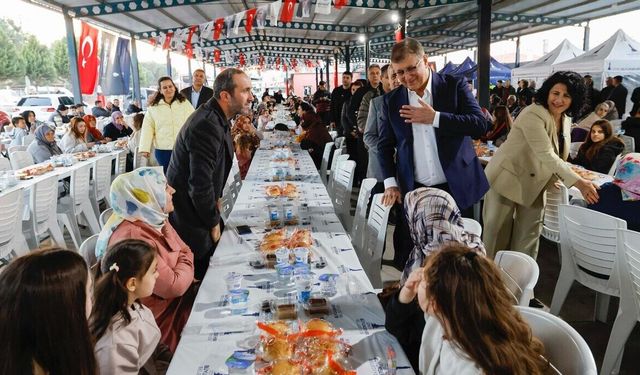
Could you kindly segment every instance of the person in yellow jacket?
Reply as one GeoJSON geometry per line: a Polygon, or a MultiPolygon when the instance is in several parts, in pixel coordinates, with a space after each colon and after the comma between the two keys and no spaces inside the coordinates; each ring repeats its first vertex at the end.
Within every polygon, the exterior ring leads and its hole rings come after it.
{"type": "Polygon", "coordinates": [[[161,77],[158,81],[159,90],[151,99],[145,115],[142,127],[138,149],[143,156],[149,158],[151,147],[153,145],[155,149],[154,155],[159,164],[163,167],[165,173],[166,173],[171,157],[172,152],[177,135],[187,119],[194,111],[194,109],[190,102],[182,95],[178,91],[174,83],[170,77],[161,77]]]}

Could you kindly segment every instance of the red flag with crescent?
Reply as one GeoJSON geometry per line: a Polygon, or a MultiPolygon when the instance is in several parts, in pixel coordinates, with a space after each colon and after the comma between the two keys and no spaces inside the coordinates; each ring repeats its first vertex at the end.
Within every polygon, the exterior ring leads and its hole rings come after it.
{"type": "Polygon", "coordinates": [[[165,49],[169,49],[171,46],[171,41],[173,34],[173,32],[170,32],[165,35],[165,39],[162,48],[165,49]]]}
{"type": "Polygon", "coordinates": [[[192,40],[193,36],[197,29],[197,26],[190,26],[189,31],[187,39],[185,48],[185,52],[188,58],[192,58],[193,56],[193,49],[192,40]]]}
{"type": "Polygon", "coordinates": [[[215,50],[214,51],[214,62],[220,62],[221,58],[221,50],[217,49],[215,50]]]}
{"type": "Polygon", "coordinates": [[[248,10],[247,10],[245,14],[246,14],[245,27],[246,32],[250,34],[252,29],[256,13],[257,12],[257,8],[253,8],[248,10]]]}
{"type": "Polygon", "coordinates": [[[224,24],[224,18],[219,18],[215,20],[214,27],[213,38],[214,40],[218,40],[220,37],[224,24]]]}
{"type": "Polygon", "coordinates": [[[82,22],[82,26],[77,59],[79,74],[81,93],[90,95],[94,93],[98,77],[98,68],[99,64],[98,53],[98,36],[99,30],[90,26],[86,23],[82,22]]]}
{"type": "Polygon", "coordinates": [[[241,53],[239,56],[239,62],[240,66],[244,66],[246,63],[245,55],[241,53]]]}
{"type": "Polygon", "coordinates": [[[280,14],[280,21],[284,23],[290,23],[293,19],[296,0],[285,0],[280,14]]]}
{"type": "Polygon", "coordinates": [[[347,4],[347,1],[345,0],[334,0],[334,7],[337,9],[341,9],[343,7],[347,4]]]}

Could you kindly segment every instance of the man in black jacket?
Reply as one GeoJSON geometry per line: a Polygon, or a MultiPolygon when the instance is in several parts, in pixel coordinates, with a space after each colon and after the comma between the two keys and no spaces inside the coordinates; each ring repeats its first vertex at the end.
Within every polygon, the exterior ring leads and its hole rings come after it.
{"type": "Polygon", "coordinates": [[[169,219],[184,242],[189,246],[194,254],[195,279],[202,279],[208,267],[209,259],[216,247],[220,237],[223,224],[221,219],[219,202],[233,162],[233,150],[229,120],[238,114],[250,114],[253,97],[251,89],[251,81],[245,73],[238,69],[228,68],[218,75],[214,83],[213,98],[196,110],[188,119],[178,134],[167,173],[168,182],[176,191],[173,197],[175,209],[169,219]]]}
{"type": "Polygon", "coordinates": [[[203,69],[197,69],[193,72],[192,79],[192,86],[191,86],[180,91],[181,94],[190,101],[193,107],[197,109],[200,106],[208,102],[213,96],[213,91],[211,88],[204,86],[205,80],[206,80],[205,73],[203,69]]]}
{"type": "Polygon", "coordinates": [[[614,101],[618,114],[620,120],[626,111],[626,103],[628,92],[627,88],[622,84],[623,77],[618,75],[613,78],[613,84],[614,88],[610,93],[608,99],[614,101]]]}
{"type": "Polygon", "coordinates": [[[341,120],[342,107],[350,95],[350,90],[352,79],[352,73],[346,70],[342,75],[342,85],[334,89],[331,94],[331,107],[330,111],[331,115],[330,127],[338,132],[339,137],[343,135],[341,120]]]}

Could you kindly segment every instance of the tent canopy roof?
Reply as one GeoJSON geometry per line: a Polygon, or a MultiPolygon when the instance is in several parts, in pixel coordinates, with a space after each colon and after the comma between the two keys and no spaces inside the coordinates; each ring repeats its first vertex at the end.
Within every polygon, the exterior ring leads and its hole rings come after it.
{"type": "MultiPolygon", "coordinates": [[[[401,4],[405,4],[408,22],[407,35],[419,39],[426,47],[427,54],[436,54],[474,47],[477,43],[477,28],[478,8],[476,0],[409,0],[405,3],[394,0],[347,0],[347,5],[339,10],[332,7],[330,15],[316,14],[312,5],[310,18],[294,17],[293,23],[272,25],[268,23],[264,30],[254,29],[248,36],[242,27],[238,37],[229,42],[208,40],[206,49],[218,48],[224,50],[247,48],[252,51],[281,52],[276,47],[314,47],[320,55],[331,56],[347,43],[356,47],[352,56],[356,57],[362,54],[363,44],[357,40],[360,34],[366,34],[371,42],[372,57],[387,58],[393,41],[393,31],[397,25],[391,18],[401,4]]],[[[160,33],[197,25],[269,3],[265,1],[228,0],[28,0],[33,3],[65,13],[71,16],[108,29],[143,40],[160,33]]],[[[568,25],[576,25],[588,20],[640,9],[640,2],[621,0],[561,0],[541,2],[537,0],[494,0],[492,7],[492,40],[503,40],[568,25]]]]}

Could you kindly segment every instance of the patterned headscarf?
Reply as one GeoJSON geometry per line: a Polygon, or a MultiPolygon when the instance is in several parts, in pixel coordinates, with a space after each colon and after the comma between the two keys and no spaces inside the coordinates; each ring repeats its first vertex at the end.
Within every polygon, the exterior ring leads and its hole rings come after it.
{"type": "Polygon", "coordinates": [[[613,183],[620,187],[623,201],[636,201],[640,200],[640,153],[629,153],[621,159],[616,169],[613,183]]]}
{"type": "Polygon", "coordinates": [[[165,224],[168,216],[164,211],[166,200],[166,178],[161,167],[145,167],[120,175],[113,181],[110,191],[110,199],[113,209],[113,213],[99,234],[95,250],[96,257],[100,258],[106,250],[111,236],[118,226],[124,221],[141,221],[151,226],[160,232],[165,224]]]}
{"type": "Polygon", "coordinates": [[[475,250],[484,255],[486,251],[480,237],[464,230],[461,214],[453,198],[445,191],[433,188],[420,188],[408,193],[405,198],[405,207],[406,217],[414,247],[405,266],[401,279],[402,286],[413,270],[422,267],[425,259],[434,252],[439,250],[442,246],[452,242],[457,242],[475,250]]]}
{"type": "Polygon", "coordinates": [[[111,117],[112,123],[120,132],[124,127],[124,125],[120,124],[116,121],[117,118],[123,116],[122,112],[119,111],[115,111],[111,113],[111,117]]]}

